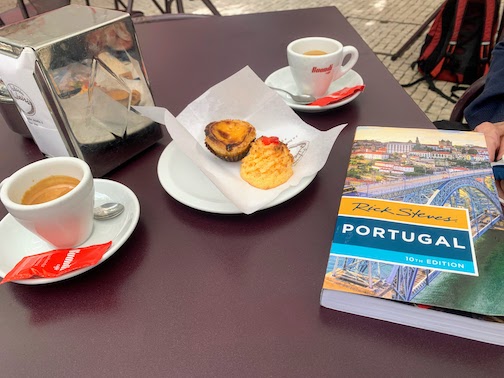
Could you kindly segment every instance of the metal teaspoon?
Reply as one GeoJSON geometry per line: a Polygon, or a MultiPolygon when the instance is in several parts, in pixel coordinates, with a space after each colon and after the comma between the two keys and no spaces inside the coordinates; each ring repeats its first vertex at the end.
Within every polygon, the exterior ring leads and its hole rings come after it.
{"type": "Polygon", "coordinates": [[[289,92],[283,89],[269,86],[269,88],[273,89],[274,90],[281,91],[287,94],[295,101],[301,104],[307,104],[312,102],[316,100],[316,98],[310,95],[303,94],[299,95],[296,95],[289,92]]]}
{"type": "Polygon", "coordinates": [[[119,203],[106,203],[99,206],[95,207],[93,212],[94,214],[94,219],[99,220],[106,220],[114,218],[121,214],[125,209],[123,205],[119,203]]]}

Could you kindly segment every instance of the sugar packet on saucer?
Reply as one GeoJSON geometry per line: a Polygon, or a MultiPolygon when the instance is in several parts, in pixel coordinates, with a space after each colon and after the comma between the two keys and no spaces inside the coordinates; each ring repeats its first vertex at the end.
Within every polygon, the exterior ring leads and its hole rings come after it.
{"type": "Polygon", "coordinates": [[[110,247],[112,243],[111,241],[103,244],[65,249],[59,249],[23,257],[14,267],[11,271],[9,271],[0,283],[1,284],[11,281],[22,280],[33,278],[50,278],[57,277],[75,270],[94,265],[99,262],[103,255],[110,247]]]}
{"type": "Polygon", "coordinates": [[[349,97],[354,95],[355,93],[363,91],[366,85],[357,85],[352,87],[345,87],[337,91],[320,98],[309,104],[311,106],[325,106],[339,102],[349,97]]]}
{"type": "Polygon", "coordinates": [[[229,200],[243,213],[250,214],[264,207],[271,202],[281,193],[289,187],[298,185],[303,178],[316,174],[325,164],[337,137],[345,125],[336,126],[327,131],[321,131],[305,123],[284,101],[281,96],[271,89],[247,66],[228,78],[212,87],[191,103],[175,118],[167,109],[155,107],[134,107],[137,111],[159,123],[165,124],[170,135],[179,149],[193,161],[198,167],[229,200]],[[240,177],[240,162],[230,163],[217,158],[205,146],[205,128],[208,123],[226,119],[237,119],[247,121],[255,127],[257,138],[264,136],[276,136],[288,146],[295,160],[292,177],[285,183],[275,188],[264,190],[253,187],[240,177]]]}

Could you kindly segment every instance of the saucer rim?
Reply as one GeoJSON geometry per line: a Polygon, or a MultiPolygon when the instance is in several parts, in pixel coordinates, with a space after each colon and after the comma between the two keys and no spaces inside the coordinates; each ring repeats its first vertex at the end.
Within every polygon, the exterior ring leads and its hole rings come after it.
{"type": "MultiPolygon", "coordinates": [[[[293,109],[296,110],[309,113],[322,112],[326,111],[343,106],[351,102],[355,99],[360,95],[362,91],[358,91],[353,95],[339,102],[323,106],[313,105],[314,106],[299,104],[289,101],[283,96],[279,94],[286,104],[293,109]]],[[[291,67],[287,66],[278,69],[271,73],[264,81],[265,84],[279,87],[280,89],[284,89],[277,84],[271,83],[271,78],[278,73],[283,70],[287,70],[291,67]]],[[[354,85],[365,85],[362,77],[356,70],[350,69],[347,73],[352,73],[356,75],[358,80],[354,85]]],[[[331,85],[338,82],[341,78],[334,81],[331,85]]]]}
{"type": "MultiPolygon", "coordinates": [[[[129,198],[128,201],[129,212],[125,212],[125,214],[131,214],[132,217],[128,227],[125,230],[116,240],[112,239],[112,245],[95,265],[75,270],[57,277],[47,278],[33,278],[21,280],[14,280],[9,282],[26,285],[36,285],[47,284],[62,281],[82,274],[96,267],[116,253],[120,248],[129,238],[135,229],[138,223],[140,215],[140,206],[138,198],[134,192],[130,188],[123,184],[113,180],[94,178],[95,190],[99,193],[108,195],[112,190],[117,191],[122,191],[129,198]],[[97,188],[102,185],[102,189],[97,188]]],[[[48,245],[47,251],[56,248],[34,235],[31,235],[34,241],[39,240],[48,245]]],[[[9,213],[0,222],[3,223],[7,220],[17,223],[9,213]]],[[[14,266],[5,272],[0,267],[0,277],[4,277],[14,266]]],[[[118,218],[125,220],[121,224],[121,228],[125,226],[126,217],[118,218]]],[[[103,221],[94,220],[95,227],[103,221]]],[[[80,245],[86,247],[86,241],[80,245]]],[[[22,227],[20,224],[16,226],[22,227]]],[[[45,252],[41,250],[39,253],[45,252]]]]}

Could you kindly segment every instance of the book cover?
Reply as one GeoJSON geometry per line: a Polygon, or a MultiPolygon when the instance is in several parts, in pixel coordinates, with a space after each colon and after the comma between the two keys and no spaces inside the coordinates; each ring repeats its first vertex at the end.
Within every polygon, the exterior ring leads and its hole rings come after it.
{"type": "MultiPolygon", "coordinates": [[[[483,133],[428,129],[373,127],[357,127],[322,290],[321,305],[404,324],[415,325],[407,320],[395,319],[393,314],[383,315],[363,307],[355,311],[348,306],[361,298],[378,298],[368,304],[374,306],[386,306],[387,302],[393,302],[394,312],[409,307],[429,308],[435,311],[496,323],[504,321],[504,231],[503,217],[483,133]],[[325,293],[345,293],[336,298],[347,302],[337,305],[325,293]]],[[[479,339],[461,331],[450,332],[442,326],[430,327],[422,321],[415,326],[479,339]]],[[[470,322],[468,328],[479,326],[470,322]]]]}

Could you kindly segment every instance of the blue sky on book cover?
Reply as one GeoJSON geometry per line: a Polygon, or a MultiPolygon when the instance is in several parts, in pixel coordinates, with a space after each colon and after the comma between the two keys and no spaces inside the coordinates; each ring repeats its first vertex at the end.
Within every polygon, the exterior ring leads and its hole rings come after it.
{"type": "Polygon", "coordinates": [[[390,299],[489,315],[504,316],[504,294],[502,290],[504,277],[504,224],[484,137],[480,133],[429,129],[373,127],[358,127],[353,145],[324,282],[324,289],[340,290],[390,299]]]}

